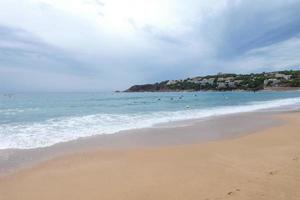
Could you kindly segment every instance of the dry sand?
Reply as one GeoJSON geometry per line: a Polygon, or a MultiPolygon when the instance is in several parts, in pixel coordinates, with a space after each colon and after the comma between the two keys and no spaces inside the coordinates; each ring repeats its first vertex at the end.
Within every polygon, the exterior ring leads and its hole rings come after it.
{"type": "Polygon", "coordinates": [[[0,200],[58,200],[62,199],[83,200],[149,200],[176,200],[194,199],[199,200],[235,199],[250,200],[280,200],[300,200],[300,113],[291,113],[277,116],[286,121],[282,125],[265,129],[256,133],[236,138],[208,142],[204,144],[195,144],[158,147],[153,148],[102,150],[93,152],[79,153],[61,157],[41,163],[33,168],[22,170],[6,177],[0,178],[0,200]]]}

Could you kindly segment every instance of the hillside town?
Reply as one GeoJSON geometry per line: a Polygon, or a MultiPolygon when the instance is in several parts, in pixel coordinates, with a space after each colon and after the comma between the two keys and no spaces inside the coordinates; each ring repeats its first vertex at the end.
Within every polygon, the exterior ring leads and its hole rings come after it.
{"type": "Polygon", "coordinates": [[[300,87],[300,70],[285,70],[287,71],[270,72],[266,72],[254,74],[240,74],[218,73],[217,75],[201,76],[190,78],[178,80],[171,80],[163,81],[159,83],[139,85],[135,85],[126,90],[125,92],[154,92],[183,91],[231,91],[235,90],[254,91],[273,89],[282,89],[295,88],[300,87]]]}

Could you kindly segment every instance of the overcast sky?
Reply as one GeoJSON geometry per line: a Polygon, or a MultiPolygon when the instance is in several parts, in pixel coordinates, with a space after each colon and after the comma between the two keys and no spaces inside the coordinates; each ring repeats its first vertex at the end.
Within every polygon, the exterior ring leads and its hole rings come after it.
{"type": "Polygon", "coordinates": [[[96,91],[123,90],[133,84],[148,83],[171,79],[185,78],[191,76],[214,74],[220,72],[246,73],[288,69],[299,69],[300,63],[300,0],[158,0],[0,0],[0,91],[5,92],[30,91],[96,91]]]}

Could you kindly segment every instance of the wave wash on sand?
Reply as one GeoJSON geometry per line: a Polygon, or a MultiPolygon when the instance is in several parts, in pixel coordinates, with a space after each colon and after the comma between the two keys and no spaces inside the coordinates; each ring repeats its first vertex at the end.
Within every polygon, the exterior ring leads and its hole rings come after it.
{"type": "Polygon", "coordinates": [[[177,111],[160,111],[144,113],[143,112],[128,114],[96,114],[77,117],[65,117],[49,119],[41,122],[25,123],[18,123],[4,124],[0,125],[0,149],[29,149],[50,146],[57,143],[71,141],[79,138],[102,134],[112,134],[120,131],[143,128],[151,127],[161,123],[165,123],[184,120],[199,119],[216,116],[246,112],[259,111],[257,110],[279,108],[285,106],[296,105],[300,105],[300,98],[286,98],[288,99],[283,99],[267,101],[255,101],[244,104],[246,105],[232,106],[222,106],[204,109],[189,109],[177,111]]]}

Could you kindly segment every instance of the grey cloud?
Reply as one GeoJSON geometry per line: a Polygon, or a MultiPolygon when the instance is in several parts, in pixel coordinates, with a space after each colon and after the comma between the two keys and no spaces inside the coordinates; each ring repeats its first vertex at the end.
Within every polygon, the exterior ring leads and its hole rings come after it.
{"type": "Polygon", "coordinates": [[[298,37],[300,33],[300,20],[299,16],[300,6],[300,1],[285,1],[285,2],[277,0],[273,1],[261,1],[245,0],[243,1],[229,1],[226,9],[217,16],[211,19],[207,19],[206,23],[203,27],[207,33],[212,34],[209,38],[214,45],[219,49],[218,54],[221,58],[229,58],[241,55],[242,54],[253,49],[270,45],[287,40],[293,37],[298,37]]]}
{"type": "Polygon", "coordinates": [[[28,32],[22,29],[14,28],[1,25],[0,28],[0,58],[1,62],[0,65],[9,65],[13,67],[24,68],[30,68],[38,70],[57,71],[65,71],[72,72],[80,71],[80,74],[86,70],[79,61],[73,58],[60,48],[51,45],[46,43],[39,38],[28,32]]]}
{"type": "Polygon", "coordinates": [[[161,42],[168,43],[176,45],[183,45],[183,42],[170,33],[167,33],[163,31],[152,25],[148,25],[138,26],[134,20],[132,19],[128,19],[128,23],[135,29],[135,31],[142,33],[145,36],[150,38],[161,42]]]}
{"type": "Polygon", "coordinates": [[[159,30],[153,26],[149,25],[145,26],[144,25],[141,29],[143,32],[151,36],[155,39],[160,41],[173,44],[180,45],[182,44],[181,40],[178,39],[169,33],[165,33],[159,30]]]}
{"type": "Polygon", "coordinates": [[[100,6],[105,6],[105,5],[102,1],[98,0],[95,0],[96,3],[100,6]]]}

